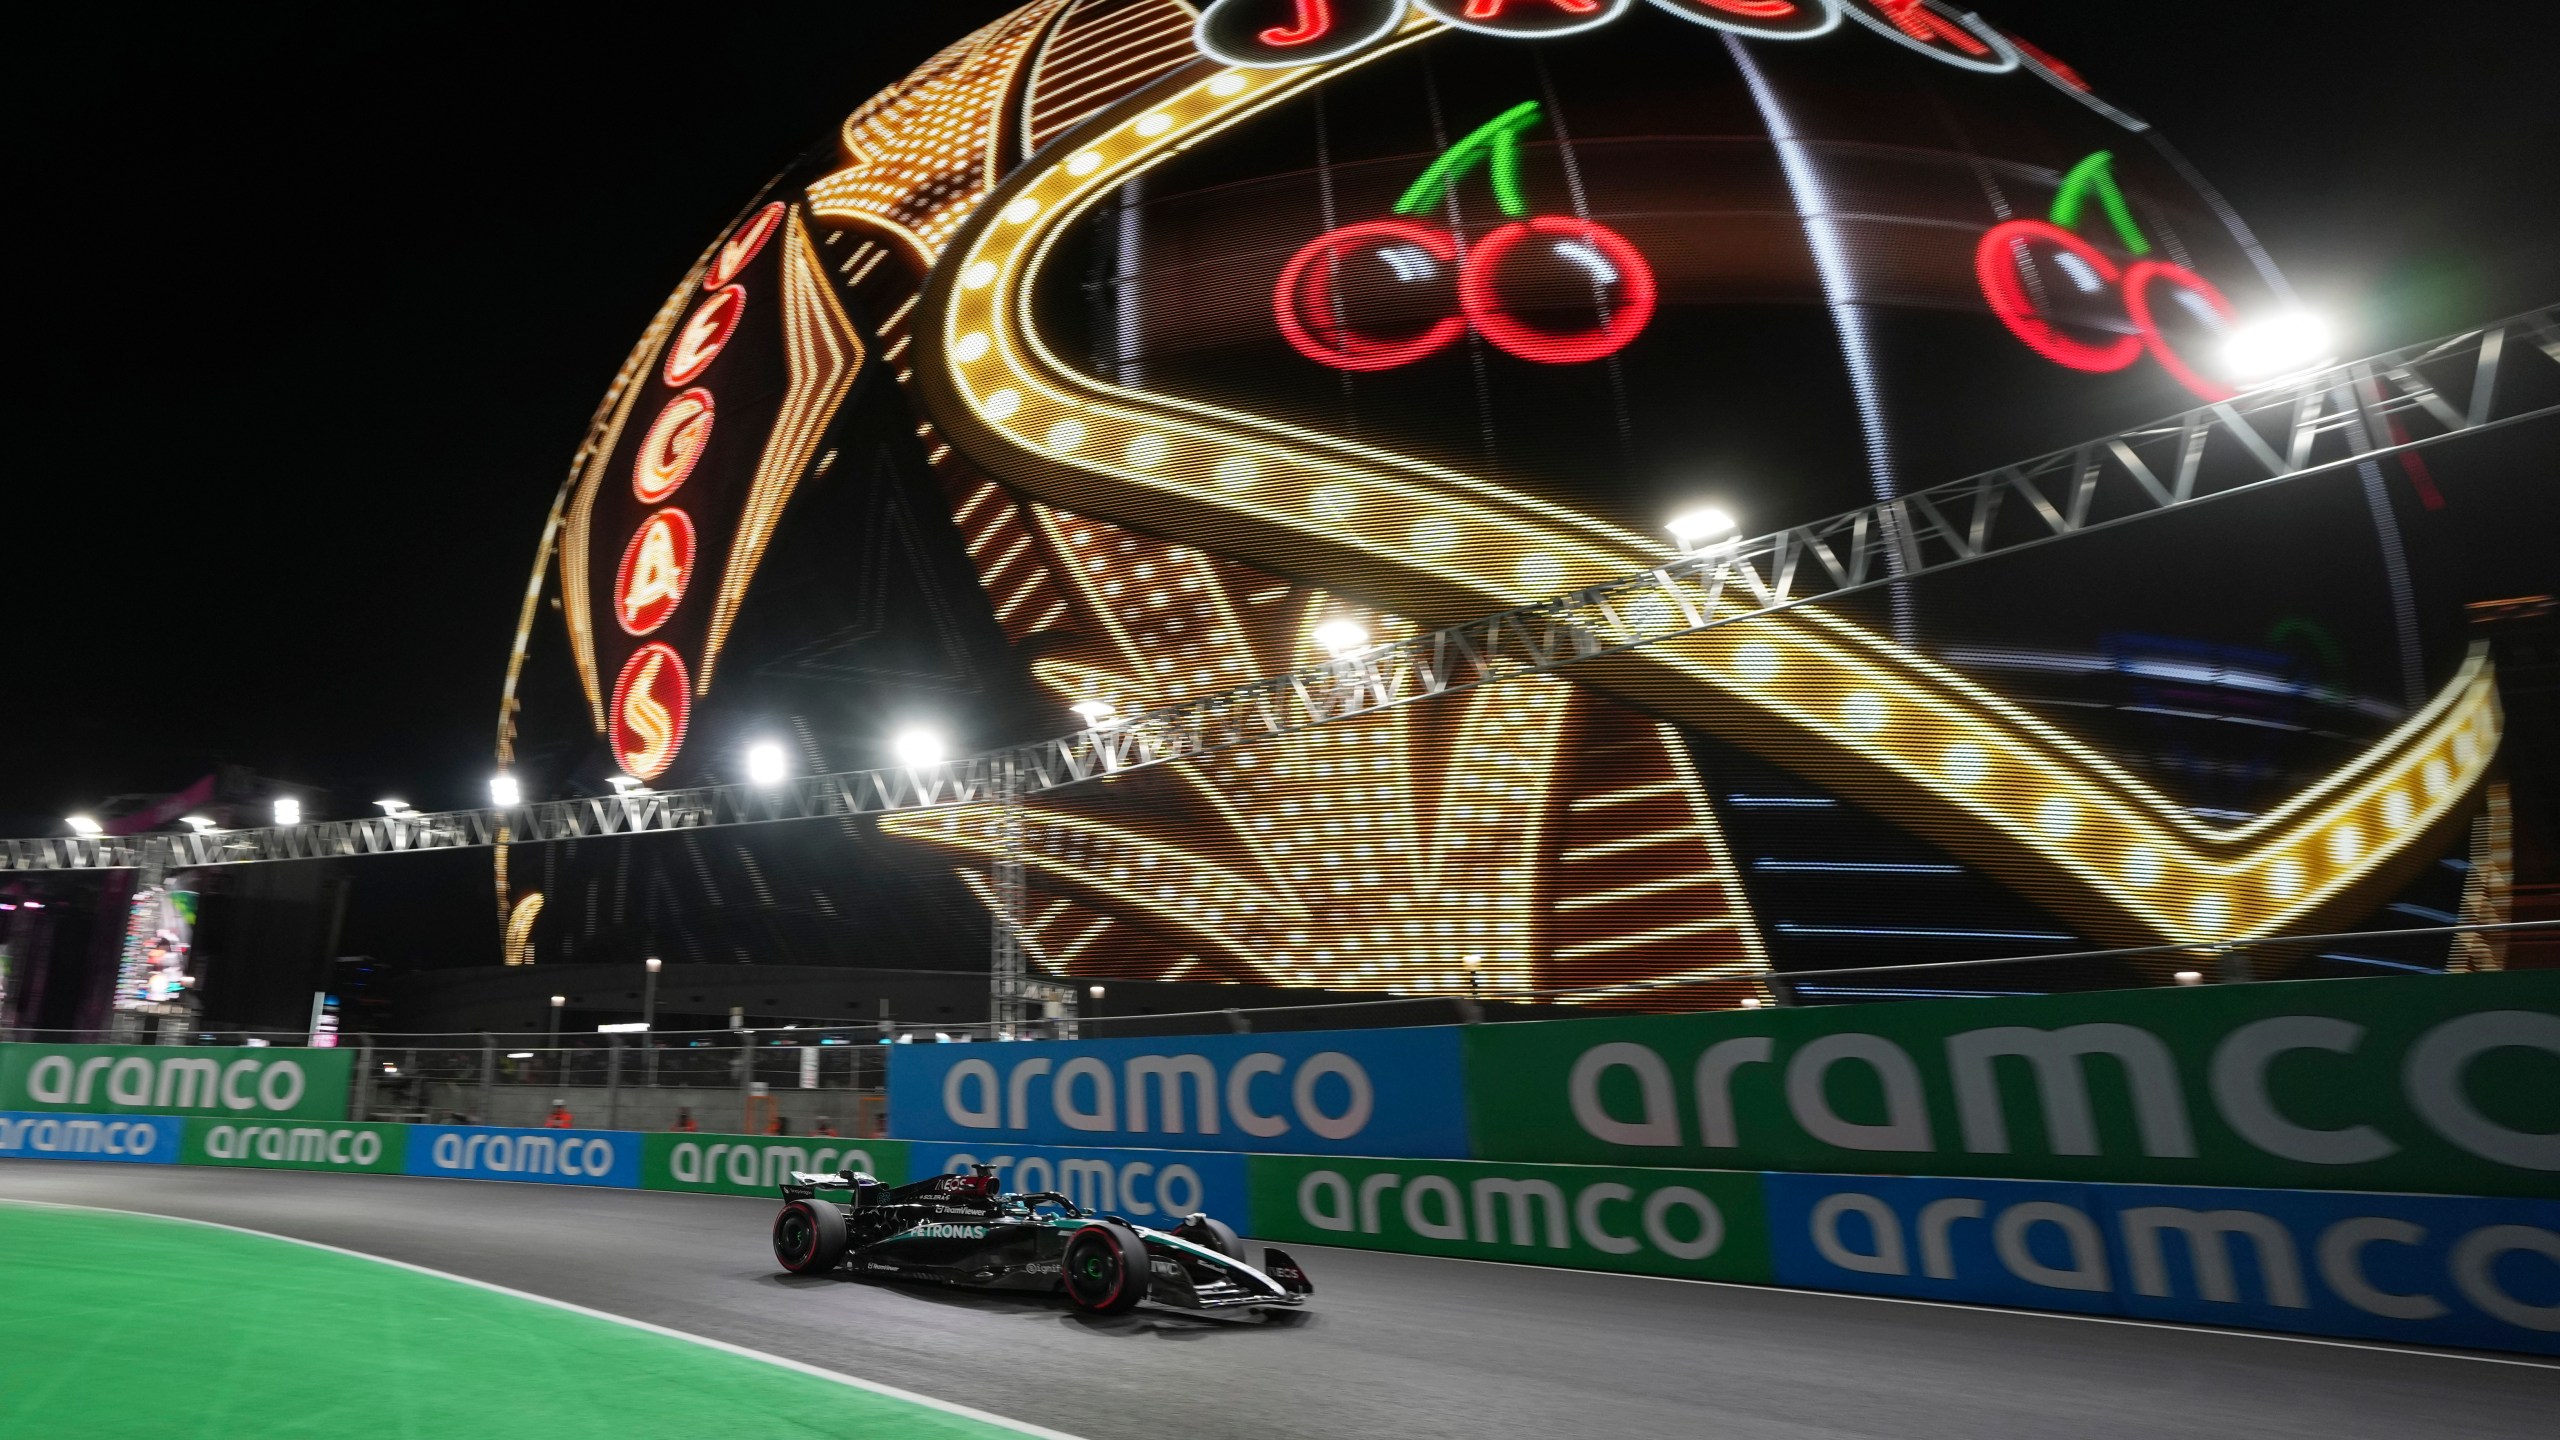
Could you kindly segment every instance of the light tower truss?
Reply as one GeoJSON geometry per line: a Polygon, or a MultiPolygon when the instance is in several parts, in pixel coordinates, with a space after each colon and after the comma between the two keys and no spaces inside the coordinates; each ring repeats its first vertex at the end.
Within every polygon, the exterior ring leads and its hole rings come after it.
{"type": "MultiPolygon", "coordinates": [[[[1613,581],[1050,739],[937,764],[800,777],[769,786],[730,784],[459,811],[184,834],[50,837],[0,840],[0,872],[183,868],[472,848],[898,812],[1012,801],[1507,680],[1607,660],[1704,632],[2473,435],[2560,415],[2552,373],[2515,374],[2518,352],[2560,366],[2560,313],[2547,306],[2499,324],[2281,381],[2162,420],[1823,520],[1690,553],[1613,581]]],[[[2474,668],[2416,719],[2447,728],[2448,746],[2485,764],[2480,738],[2494,733],[2494,702],[2474,668]]]]}

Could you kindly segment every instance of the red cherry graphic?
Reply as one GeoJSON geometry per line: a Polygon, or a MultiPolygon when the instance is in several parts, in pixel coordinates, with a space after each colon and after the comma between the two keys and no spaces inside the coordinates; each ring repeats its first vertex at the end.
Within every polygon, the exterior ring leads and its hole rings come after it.
{"type": "Polygon", "coordinates": [[[1274,292],[1274,313],[1284,337],[1307,358],[1347,371],[1379,371],[1416,363],[1472,328],[1489,344],[1517,358],[1547,364],[1581,364],[1619,352],[1648,325],[1658,302],[1658,281],[1641,252],[1615,231],[1590,219],[1531,215],[1522,180],[1521,135],[1540,122],[1541,102],[1527,101],[1504,111],[1444,151],[1395,205],[1395,218],[1357,223],[1323,234],[1300,249],[1283,269],[1274,292]],[[1508,222],[1467,250],[1454,232],[1432,228],[1414,217],[1441,213],[1455,186],[1481,167],[1508,222]],[[1594,318],[1589,328],[1558,331],[1523,316],[1574,320],[1587,313],[1594,318]],[[1454,274],[1454,296],[1441,287],[1454,274]]]}
{"type": "Polygon", "coordinates": [[[1358,223],[1322,235],[1298,251],[1285,266],[1275,289],[1275,316],[1286,340],[1310,359],[1346,371],[1380,371],[1414,363],[1449,344],[1466,328],[1464,319],[1444,314],[1415,334],[1392,339],[1363,332],[1350,322],[1352,311],[1383,318],[1409,317],[1427,305],[1446,305],[1445,283],[1456,267],[1459,247],[1451,234],[1405,219],[1358,223]]]}
{"type": "Polygon", "coordinates": [[[1502,226],[1462,256],[1455,235],[1407,219],[1378,220],[1342,227],[1306,244],[1284,267],[1275,290],[1275,316],[1285,338],[1306,357],[1345,371],[1381,371],[1416,363],[1443,348],[1471,326],[1490,344],[1520,359],[1549,364],[1583,363],[1615,354],[1646,328],[1658,304],[1658,281],[1642,254],[1620,234],[1596,222],[1561,216],[1542,216],[1502,226]],[[1454,274],[1456,315],[1442,314],[1407,335],[1380,334],[1351,321],[1356,312],[1373,328],[1379,320],[1413,322],[1426,306],[1451,304],[1443,285],[1454,274]],[[1576,311],[1597,311],[1591,329],[1559,333],[1531,324],[1519,314],[1576,311]]]}
{"type": "Polygon", "coordinates": [[[1617,232],[1595,222],[1560,216],[1541,216],[1503,226],[1469,253],[1459,284],[1460,303],[1468,320],[1489,343],[1521,359],[1550,364],[1588,363],[1623,350],[1650,321],[1658,300],[1658,282],[1643,256],[1617,232]],[[1505,273],[1515,258],[1533,255],[1546,261],[1546,272],[1515,286],[1515,296],[1533,303],[1517,308],[1548,309],[1596,306],[1599,322],[1593,330],[1558,335],[1532,326],[1515,317],[1515,301],[1505,301],[1505,273]]]}
{"type": "Polygon", "coordinates": [[[2104,373],[2123,369],[2138,360],[2144,344],[2141,334],[2123,334],[2101,342],[2087,341],[2065,331],[2052,315],[2078,310],[2095,320],[2108,309],[2122,309],[2116,294],[2123,276],[2117,265],[2085,239],[2045,220],[2017,219],[1992,228],[1976,249],[1977,279],[1995,315],[2022,342],[2052,362],[2083,372],[2104,373]],[[2059,288],[2064,299],[2040,306],[2027,290],[2023,274],[2030,265],[2046,278],[2045,293],[2051,298],[2059,288]]]}
{"type": "Polygon", "coordinates": [[[1992,312],[2017,339],[2054,363],[2085,372],[2112,372],[2130,366],[2145,349],[2184,389],[2216,404],[2239,393],[2190,364],[2180,345],[2209,340],[2231,329],[2235,309],[2215,285],[2187,267],[2149,257],[2151,248],[2113,175],[2111,152],[2097,151],[2076,164],[2064,177],[2049,220],[2015,219],[1988,229],[1976,249],[1976,280],[1992,312]],[[2070,229],[2093,199],[2104,210],[2124,248],[2137,258],[2123,269],[2070,229]],[[2129,323],[2132,332],[2101,340],[2085,339],[2073,331],[2107,334],[2129,323]],[[2158,300],[2164,285],[2173,302],[2165,308],[2158,300]],[[2029,277],[2039,281],[2030,294],[2029,277]]]}
{"type": "Polygon", "coordinates": [[[2230,399],[2239,392],[2198,372],[2180,355],[2159,322],[2162,313],[2155,303],[2153,292],[2156,285],[2170,285],[2200,303],[2213,319],[2192,328],[2227,331],[2236,317],[2233,307],[2219,289],[2193,271],[2168,262],[2144,259],[2127,268],[2124,285],[2126,310],[2140,329],[2142,341],[2159,364],[2192,393],[2211,403],[2230,399]]]}

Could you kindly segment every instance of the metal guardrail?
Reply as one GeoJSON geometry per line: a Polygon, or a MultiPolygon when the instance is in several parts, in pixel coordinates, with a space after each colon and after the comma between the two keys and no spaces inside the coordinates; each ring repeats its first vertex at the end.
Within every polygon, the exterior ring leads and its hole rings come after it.
{"type": "Polygon", "coordinates": [[[1359,715],[1596,659],[2491,430],[2560,414],[2560,405],[2526,406],[2501,379],[2513,349],[2560,364],[2560,313],[2547,306],[2495,325],[2331,368],[2036,458],[1780,532],[1684,556],[1616,581],[1047,740],[943,763],[794,778],[772,786],[722,785],[496,808],[199,833],[0,839],[0,871],[179,868],[430,851],[888,813],[1020,798],[1294,733],[1359,715]]]}

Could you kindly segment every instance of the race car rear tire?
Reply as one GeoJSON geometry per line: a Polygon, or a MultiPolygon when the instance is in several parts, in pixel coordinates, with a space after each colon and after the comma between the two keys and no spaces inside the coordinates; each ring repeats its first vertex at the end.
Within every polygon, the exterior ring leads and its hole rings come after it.
{"type": "Polygon", "coordinates": [[[1127,1227],[1104,1220],[1083,1226],[1071,1236],[1061,1263],[1062,1285],[1072,1305],[1095,1314],[1119,1314],[1132,1309],[1147,1297],[1151,1275],[1150,1259],[1144,1243],[1127,1227]]]}
{"type": "Polygon", "coordinates": [[[849,1246],[849,1233],[841,1211],[832,1203],[815,1200],[793,1200],[785,1203],[773,1226],[772,1239],[775,1257],[785,1270],[798,1274],[824,1274],[833,1271],[844,1257],[849,1246]]]}
{"type": "Polygon", "coordinates": [[[1173,1232],[1182,1238],[1216,1251],[1234,1260],[1245,1261],[1245,1248],[1236,1231],[1225,1223],[1201,1213],[1185,1222],[1173,1232]]]}

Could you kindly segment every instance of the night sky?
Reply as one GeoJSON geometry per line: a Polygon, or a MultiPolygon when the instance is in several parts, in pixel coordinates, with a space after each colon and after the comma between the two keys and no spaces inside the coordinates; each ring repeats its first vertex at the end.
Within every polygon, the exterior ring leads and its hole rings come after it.
{"type": "MultiPolygon", "coordinates": [[[[61,834],[60,817],[118,792],[172,789],[225,762],[332,793],[326,814],[363,814],[378,793],[441,809],[484,799],[502,666],[543,516],[596,400],[671,281],[767,175],[941,45],[1010,7],[999,0],[840,0],[830,4],[568,7],[426,5],[199,7],[174,20],[120,6],[54,10],[49,31],[21,31],[9,102],[20,160],[19,361],[11,429],[32,445],[8,467],[6,684],[0,687],[0,832],[61,834]]],[[[2009,0],[1990,12],[2161,127],[2246,215],[2309,298],[2338,316],[2354,353],[2429,337],[2560,298],[2548,44],[2488,18],[2527,7],[2009,0]]],[[[359,933],[405,889],[360,882],[359,933]]],[[[486,866],[465,898],[486,925],[486,866]]]]}

